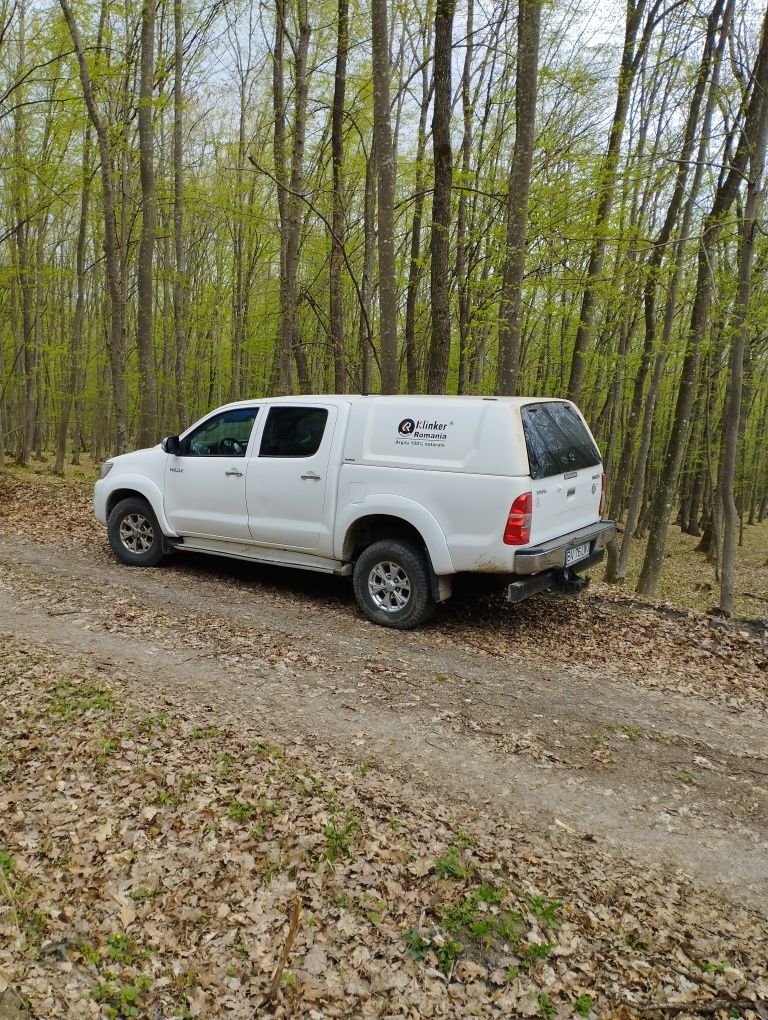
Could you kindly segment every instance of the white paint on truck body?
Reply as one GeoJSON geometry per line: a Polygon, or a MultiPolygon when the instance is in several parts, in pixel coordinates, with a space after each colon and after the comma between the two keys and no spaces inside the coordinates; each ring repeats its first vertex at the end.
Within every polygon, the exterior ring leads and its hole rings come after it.
{"type": "Polygon", "coordinates": [[[132,489],[149,500],[164,534],[171,539],[211,540],[237,543],[238,556],[250,548],[253,559],[275,560],[275,549],[310,554],[342,569],[348,561],[348,530],[365,517],[383,515],[401,518],[420,532],[437,576],[459,572],[514,573],[516,553],[599,523],[602,467],[594,440],[577,408],[567,401],[535,397],[339,396],[322,395],[239,401],[207,414],[181,436],[181,455],[166,453],[162,446],[113,458],[107,474],[95,484],[95,515],[105,524],[116,494],[132,489]],[[528,491],[532,502],[529,542],[524,546],[504,544],[504,531],[513,502],[528,491]],[[596,461],[567,471],[573,451],[563,448],[550,459],[546,443],[563,446],[567,430],[577,436],[578,458],[596,461]],[[290,455],[281,455],[278,421],[294,421],[290,455]],[[309,423],[307,453],[301,448],[303,420],[309,423]],[[532,467],[531,430],[535,430],[538,460],[532,467]],[[558,466],[558,472],[541,476],[550,465],[558,466]]]}

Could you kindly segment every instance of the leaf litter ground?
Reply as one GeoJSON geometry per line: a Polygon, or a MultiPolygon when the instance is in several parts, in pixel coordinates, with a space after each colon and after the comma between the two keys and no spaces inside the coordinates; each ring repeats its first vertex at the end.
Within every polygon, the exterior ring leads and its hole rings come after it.
{"type": "Polygon", "coordinates": [[[5,638],[0,656],[3,679],[2,821],[2,985],[29,1001],[31,1016],[255,1016],[269,990],[294,904],[300,902],[299,926],[269,1012],[277,1016],[642,1016],[662,1004],[686,1017],[722,1000],[720,1015],[760,1016],[747,1003],[768,999],[764,966],[768,932],[758,913],[712,901],[667,871],[642,871],[568,838],[544,852],[515,829],[480,814],[472,820],[427,795],[393,788],[375,769],[352,768],[301,745],[280,747],[235,717],[216,719],[137,697],[129,679],[5,638]]]}
{"type": "MultiPolygon", "coordinates": [[[[131,1016],[594,1016],[766,1016],[766,911],[715,896],[668,865],[655,867],[625,859],[593,836],[555,827],[548,838],[474,805],[469,810],[414,783],[393,783],[391,775],[300,735],[280,739],[266,722],[149,693],[107,660],[100,665],[0,630],[0,711],[0,1016],[72,1017],[131,1016]]],[[[640,664],[661,630],[689,661],[678,679],[660,669],[650,688],[677,689],[687,682],[730,707],[765,707],[764,645],[753,630],[713,631],[705,618],[619,600],[629,674],[640,683],[640,664]]],[[[475,620],[467,602],[431,637],[437,649],[459,645],[483,659],[522,656],[518,633],[496,626],[492,599],[475,620]]],[[[52,524],[73,501],[72,485],[48,486],[37,479],[1,508],[4,533],[22,532],[43,503],[52,524]]],[[[601,661],[601,633],[616,625],[616,600],[598,596],[578,602],[578,622],[588,636],[582,669],[601,661]]],[[[87,496],[80,496],[65,533],[45,529],[58,550],[104,541],[89,518],[87,496]]],[[[146,639],[148,623],[140,596],[126,599],[111,624],[108,612],[98,623],[146,639]]],[[[560,605],[531,605],[521,627],[557,645],[560,605]]],[[[414,679],[394,664],[367,662],[366,681],[400,697],[414,679]]],[[[256,643],[266,670],[297,661],[290,640],[274,649],[264,634],[256,643]]],[[[57,600],[52,617],[81,595],[27,578],[33,599],[57,600]]],[[[610,733],[610,753],[633,747],[639,735],[630,725],[610,733]]],[[[242,658],[244,635],[214,632],[226,655],[242,658]]],[[[311,604],[277,587],[278,609],[311,604]]],[[[239,591],[247,582],[206,578],[210,587],[239,591]]],[[[199,590],[195,573],[174,580],[199,590]]],[[[347,613],[343,602],[329,614],[347,613]]]]}

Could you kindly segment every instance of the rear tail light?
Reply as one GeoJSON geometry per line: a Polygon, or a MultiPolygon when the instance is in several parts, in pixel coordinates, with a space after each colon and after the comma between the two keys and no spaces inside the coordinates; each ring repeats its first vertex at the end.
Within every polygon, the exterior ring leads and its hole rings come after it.
{"type": "Polygon", "coordinates": [[[517,497],[511,507],[504,531],[503,542],[508,545],[523,545],[528,543],[530,539],[532,504],[532,493],[529,491],[517,497]]]}
{"type": "Polygon", "coordinates": [[[599,516],[602,517],[605,507],[606,483],[606,476],[604,472],[601,475],[601,492],[599,508],[599,516]]]}

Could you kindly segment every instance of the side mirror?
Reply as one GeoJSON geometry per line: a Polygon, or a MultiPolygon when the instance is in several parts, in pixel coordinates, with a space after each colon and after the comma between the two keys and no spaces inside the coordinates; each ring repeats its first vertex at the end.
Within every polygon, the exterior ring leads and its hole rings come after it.
{"type": "Polygon", "coordinates": [[[179,436],[170,436],[163,439],[161,446],[165,452],[176,456],[180,455],[181,447],[179,436]]]}

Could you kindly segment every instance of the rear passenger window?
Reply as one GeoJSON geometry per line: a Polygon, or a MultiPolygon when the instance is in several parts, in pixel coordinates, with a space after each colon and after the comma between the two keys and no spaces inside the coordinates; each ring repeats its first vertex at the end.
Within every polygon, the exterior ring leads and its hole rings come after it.
{"type": "Polygon", "coordinates": [[[281,406],[270,408],[262,437],[259,455],[263,457],[308,457],[314,455],[320,447],[329,413],[326,408],[281,406]]]}
{"type": "Polygon", "coordinates": [[[554,402],[525,405],[521,410],[524,434],[528,453],[531,478],[535,480],[600,464],[600,454],[582,420],[570,404],[554,402]]]}

